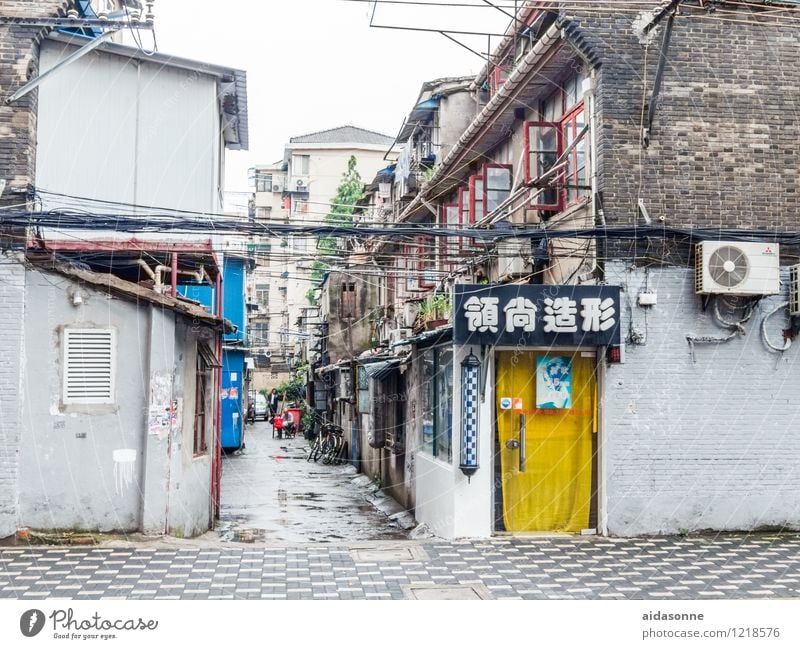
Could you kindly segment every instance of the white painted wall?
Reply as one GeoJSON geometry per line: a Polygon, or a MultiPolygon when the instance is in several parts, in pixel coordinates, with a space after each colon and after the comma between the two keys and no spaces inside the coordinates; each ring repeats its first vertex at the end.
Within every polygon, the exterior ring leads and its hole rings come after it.
{"type": "MultiPolygon", "coordinates": [[[[415,517],[421,523],[426,523],[436,535],[445,538],[488,537],[492,534],[493,482],[494,361],[489,357],[480,369],[486,373],[485,399],[479,406],[479,439],[478,446],[479,470],[469,479],[459,470],[461,431],[461,363],[471,351],[468,346],[455,346],[453,372],[453,459],[449,464],[436,459],[421,451],[415,453],[416,506],[415,517]]],[[[418,436],[421,427],[416,425],[418,436]]],[[[416,448],[420,446],[418,437],[416,448]]]]}
{"type": "MultiPolygon", "coordinates": [[[[623,333],[631,327],[647,337],[644,345],[626,345],[625,363],[608,365],[603,414],[604,462],[606,469],[606,511],[608,532],[613,535],[675,533],[681,530],[751,530],[768,525],[800,529],[800,433],[800,344],[781,355],[768,353],[758,333],[765,313],[786,298],[785,271],[783,295],[765,298],[746,327],[747,335],[719,345],[697,345],[693,364],[686,338],[689,334],[713,336],[725,335],[727,331],[713,324],[710,313],[702,310],[700,297],[694,295],[694,270],[677,268],[651,270],[646,280],[644,269],[629,270],[622,264],[611,264],[608,270],[608,282],[623,285],[622,303],[632,305],[623,311],[623,333]],[[658,293],[658,305],[647,308],[637,306],[636,300],[646,281],[649,289],[658,293]]],[[[768,332],[774,343],[782,341],[782,331],[787,325],[784,311],[768,321],[768,332]]]]}
{"type": "MultiPolygon", "coordinates": [[[[41,85],[39,93],[37,168],[37,188],[64,194],[108,201],[211,213],[221,212],[220,190],[223,167],[216,79],[210,75],[133,60],[119,55],[95,51],[59,71],[41,85]]],[[[41,70],[47,70],[76,48],[61,43],[44,40],[41,53],[41,70]]],[[[90,211],[101,211],[97,204],[43,195],[43,208],[77,207],[90,211]]],[[[109,233],[70,232],[71,237],[109,237],[109,233]]],[[[141,237],[169,238],[160,232],[155,235],[135,235],[141,237]]],[[[116,208],[109,204],[107,211],[113,212],[116,208]]]]}

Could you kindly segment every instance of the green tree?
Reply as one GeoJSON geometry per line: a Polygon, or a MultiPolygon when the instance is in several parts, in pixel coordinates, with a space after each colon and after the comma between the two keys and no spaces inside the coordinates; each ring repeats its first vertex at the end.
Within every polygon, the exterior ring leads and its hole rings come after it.
{"type": "MultiPolygon", "coordinates": [[[[326,224],[347,226],[352,225],[354,212],[356,203],[363,197],[363,183],[361,177],[356,168],[357,161],[355,156],[350,156],[347,165],[347,170],[343,175],[335,196],[331,201],[330,208],[324,219],[326,224]]],[[[318,239],[317,248],[322,258],[335,256],[337,248],[337,236],[326,236],[318,239]]],[[[330,267],[327,261],[316,260],[312,266],[312,280],[320,280],[326,270],[330,267]]]]}

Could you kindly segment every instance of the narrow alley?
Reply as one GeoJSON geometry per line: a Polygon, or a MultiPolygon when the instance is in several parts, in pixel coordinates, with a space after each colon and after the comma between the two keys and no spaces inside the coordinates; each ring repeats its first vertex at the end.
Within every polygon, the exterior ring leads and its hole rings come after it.
{"type": "Polygon", "coordinates": [[[223,461],[220,520],[218,526],[222,540],[275,543],[304,543],[394,540],[407,538],[404,531],[366,499],[371,492],[352,483],[357,474],[352,466],[328,466],[307,461],[308,442],[302,437],[283,439],[273,437],[271,424],[258,422],[247,430],[246,447],[240,454],[228,454],[223,461]]]}

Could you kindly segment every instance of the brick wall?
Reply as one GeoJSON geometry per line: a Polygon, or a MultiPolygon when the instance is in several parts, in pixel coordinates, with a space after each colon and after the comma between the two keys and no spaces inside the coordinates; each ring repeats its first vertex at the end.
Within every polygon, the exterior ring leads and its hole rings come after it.
{"type": "MultiPolygon", "coordinates": [[[[0,204],[20,203],[20,192],[24,193],[28,185],[34,182],[35,166],[37,91],[32,92],[12,104],[5,104],[5,98],[39,73],[38,44],[46,32],[39,27],[0,27],[0,86],[3,90],[0,100],[0,178],[8,181],[5,192],[0,200],[0,204]]],[[[2,15],[14,17],[45,17],[59,15],[68,3],[63,0],[9,0],[2,3],[2,15]]]]}
{"type": "MultiPolygon", "coordinates": [[[[637,222],[637,199],[642,197],[654,223],[675,226],[758,228],[789,230],[798,229],[798,185],[800,181],[800,157],[797,146],[800,136],[796,89],[800,86],[800,34],[745,10],[736,19],[751,21],[756,24],[722,22],[718,14],[687,10],[675,20],[664,77],[648,149],[638,146],[644,99],[645,115],[653,84],[665,20],[648,48],[641,44],[632,27],[633,13],[588,18],[577,16],[582,36],[601,57],[598,82],[600,188],[608,224],[628,225],[637,222]]],[[[638,255],[684,261],[689,248],[669,246],[664,250],[658,240],[641,244],[638,255]]]]}
{"type": "MultiPolygon", "coordinates": [[[[3,305],[1,318],[4,334],[0,343],[0,538],[11,534],[16,530],[18,501],[17,484],[22,408],[23,311],[25,288],[24,267],[13,257],[0,257],[0,301],[3,305]]],[[[35,176],[36,119],[37,95],[36,90],[12,105],[5,104],[6,97],[38,73],[38,44],[45,31],[38,28],[0,27],[0,86],[3,90],[0,100],[0,178],[7,181],[6,191],[0,199],[0,205],[17,203],[35,176]]],[[[2,3],[2,16],[40,17],[57,15],[68,4],[62,0],[10,0],[2,3]]]]}
{"type": "MultiPolygon", "coordinates": [[[[765,313],[785,299],[786,295],[763,299],[756,314],[746,326],[747,335],[719,345],[696,345],[696,364],[692,360],[686,335],[725,336],[727,331],[715,325],[693,290],[693,271],[686,269],[631,270],[618,263],[609,266],[609,282],[623,286],[623,337],[632,332],[645,337],[645,345],[626,345],[625,363],[609,365],[605,390],[603,446],[609,534],[623,535],[708,529],[749,530],[772,526],[800,529],[800,446],[798,398],[800,391],[800,343],[781,355],[768,352],[761,339],[760,328],[765,313]],[[636,305],[637,295],[646,285],[658,295],[658,305],[647,309],[636,305]]],[[[773,344],[781,343],[786,314],[784,309],[769,320],[768,332],[773,344]]]]}
{"type": "Polygon", "coordinates": [[[17,484],[20,438],[22,426],[22,363],[24,355],[23,317],[24,313],[25,267],[12,256],[0,256],[0,301],[3,305],[0,315],[0,327],[3,331],[0,341],[0,416],[0,539],[12,534],[16,531],[18,498],[17,484]]]}

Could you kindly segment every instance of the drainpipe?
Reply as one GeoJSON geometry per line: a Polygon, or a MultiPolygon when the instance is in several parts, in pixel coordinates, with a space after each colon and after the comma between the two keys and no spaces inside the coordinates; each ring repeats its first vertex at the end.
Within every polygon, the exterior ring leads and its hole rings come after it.
{"type": "MultiPolygon", "coordinates": [[[[214,413],[214,460],[212,464],[212,502],[214,520],[219,519],[221,484],[221,402],[219,397],[222,383],[222,367],[218,367],[215,372],[216,376],[214,399],[215,408],[214,413]]],[[[216,279],[215,287],[216,313],[219,318],[224,321],[222,294],[222,279],[218,272],[216,279]]],[[[216,345],[217,358],[222,364],[222,338],[224,334],[224,325],[221,334],[217,336],[216,345]]]]}
{"type": "Polygon", "coordinates": [[[176,298],[177,294],[178,265],[178,254],[175,252],[173,252],[171,258],[171,296],[176,298]]]}

